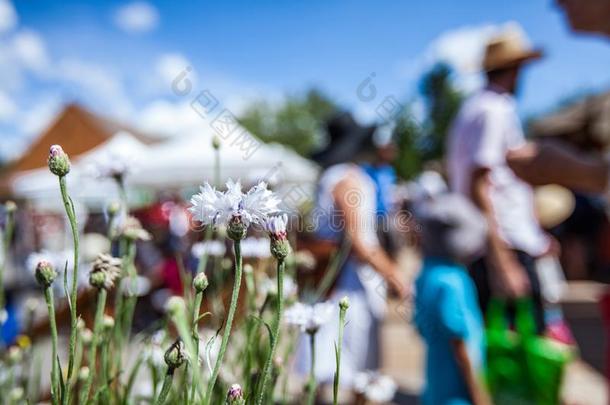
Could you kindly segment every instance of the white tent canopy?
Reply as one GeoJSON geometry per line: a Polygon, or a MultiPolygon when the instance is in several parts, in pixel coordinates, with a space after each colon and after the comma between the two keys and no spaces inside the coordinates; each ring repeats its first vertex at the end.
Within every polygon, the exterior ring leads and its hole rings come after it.
{"type": "MultiPolygon", "coordinates": [[[[153,188],[168,188],[197,185],[206,180],[211,182],[214,178],[215,152],[212,146],[212,134],[193,133],[173,139],[168,142],[151,147],[144,156],[138,170],[130,179],[130,183],[139,186],[149,186],[153,188]]],[[[301,184],[314,182],[317,175],[316,165],[287,148],[277,144],[265,144],[252,137],[251,148],[243,147],[236,143],[226,142],[222,144],[220,150],[220,175],[222,179],[232,178],[241,180],[246,184],[265,179],[272,183],[284,184],[289,183],[301,184]]]]}
{"type": "MultiPolygon", "coordinates": [[[[96,164],[104,165],[113,159],[124,161],[135,162],[139,161],[148,147],[127,132],[120,131],[104,143],[72,160],[72,165],[70,174],[66,177],[70,193],[76,203],[80,202],[90,207],[99,208],[110,199],[119,197],[117,187],[111,179],[98,178],[96,164]]],[[[11,184],[13,193],[18,197],[30,200],[39,208],[46,209],[56,209],[62,207],[57,177],[45,168],[18,173],[12,180],[11,184]]]]}
{"type": "MultiPolygon", "coordinates": [[[[69,190],[74,200],[94,209],[99,209],[110,200],[118,197],[118,190],[113,180],[96,178],[94,168],[96,164],[104,165],[113,160],[127,162],[130,168],[126,181],[130,191],[147,191],[173,190],[196,186],[205,181],[214,181],[215,152],[212,146],[213,128],[205,126],[203,132],[201,127],[153,145],[145,145],[128,132],[119,132],[103,144],[73,160],[72,170],[67,177],[69,190]]],[[[316,165],[287,148],[277,144],[265,144],[252,137],[247,145],[227,141],[220,147],[220,175],[223,180],[229,178],[240,179],[244,185],[252,184],[259,180],[265,180],[280,187],[304,186],[309,190],[317,175],[316,165]]],[[[15,196],[33,201],[38,208],[57,209],[62,207],[56,177],[45,168],[18,174],[11,183],[15,196]]]]}

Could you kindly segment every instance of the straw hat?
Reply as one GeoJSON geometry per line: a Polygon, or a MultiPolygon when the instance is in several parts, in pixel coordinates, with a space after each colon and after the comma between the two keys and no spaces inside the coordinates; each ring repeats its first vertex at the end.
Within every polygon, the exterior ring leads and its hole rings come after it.
{"type": "Polygon", "coordinates": [[[541,226],[546,229],[552,228],[560,224],[570,217],[575,207],[575,199],[573,193],[567,189],[561,186],[554,184],[538,187],[534,190],[534,202],[535,210],[541,226]]]}
{"type": "Polygon", "coordinates": [[[542,57],[542,51],[532,47],[520,26],[516,24],[510,24],[498,34],[494,36],[487,42],[483,62],[483,70],[490,71],[516,66],[527,61],[538,59],[542,57]]]}

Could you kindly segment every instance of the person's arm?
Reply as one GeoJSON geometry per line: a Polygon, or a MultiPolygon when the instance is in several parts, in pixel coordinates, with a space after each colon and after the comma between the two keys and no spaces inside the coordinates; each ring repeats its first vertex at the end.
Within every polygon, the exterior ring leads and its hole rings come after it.
{"type": "Polygon", "coordinates": [[[609,165],[607,161],[601,158],[586,155],[568,146],[554,142],[547,141],[539,144],[530,142],[522,147],[508,152],[506,156],[507,163],[516,175],[533,185],[558,184],[571,189],[586,192],[600,193],[607,191],[609,179],[609,165]]]}
{"type": "Polygon", "coordinates": [[[499,278],[498,286],[509,296],[516,297],[526,294],[529,289],[529,282],[524,269],[518,260],[516,255],[501,237],[499,233],[498,225],[496,221],[490,197],[490,190],[491,186],[490,179],[490,170],[485,168],[478,168],[473,171],[471,182],[471,195],[474,202],[481,211],[486,219],[488,226],[488,250],[491,263],[499,278]]]}
{"type": "Polygon", "coordinates": [[[473,405],[491,405],[492,403],[485,387],[482,383],[473,366],[468,354],[467,348],[463,339],[453,339],[451,342],[452,347],[457,364],[467,386],[473,405]]]}
{"type": "Polygon", "coordinates": [[[344,220],[345,232],[347,236],[351,241],[353,252],[359,259],[371,265],[375,271],[379,273],[388,283],[389,287],[402,298],[406,297],[407,289],[397,265],[384,251],[379,244],[369,244],[365,239],[364,234],[367,230],[363,228],[369,224],[362,215],[361,204],[364,198],[361,186],[357,179],[349,176],[337,183],[333,191],[333,197],[338,208],[344,214],[344,220]]]}

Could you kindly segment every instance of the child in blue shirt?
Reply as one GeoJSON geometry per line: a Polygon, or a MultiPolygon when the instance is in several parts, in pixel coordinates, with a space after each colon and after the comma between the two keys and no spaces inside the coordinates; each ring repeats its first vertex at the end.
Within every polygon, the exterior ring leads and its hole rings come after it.
{"type": "Polygon", "coordinates": [[[476,288],[463,264],[481,251],[485,242],[486,227],[484,219],[472,204],[462,196],[454,194],[443,194],[420,204],[415,213],[422,227],[422,250],[424,255],[423,266],[416,282],[415,321],[418,330],[427,345],[426,376],[427,383],[422,399],[425,405],[463,405],[468,404],[481,405],[490,403],[481,379],[484,361],[484,332],[483,319],[478,305],[476,288]]]}

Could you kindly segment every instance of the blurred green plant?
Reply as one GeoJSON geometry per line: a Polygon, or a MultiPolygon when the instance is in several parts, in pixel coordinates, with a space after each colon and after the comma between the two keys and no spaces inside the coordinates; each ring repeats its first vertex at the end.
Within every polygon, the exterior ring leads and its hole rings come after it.
{"type": "Polygon", "coordinates": [[[303,95],[290,95],[279,105],[274,106],[264,101],[258,101],[249,106],[239,119],[242,125],[252,133],[265,142],[276,142],[287,146],[304,156],[308,156],[321,142],[319,128],[330,116],[340,109],[333,100],[317,89],[311,89],[303,95]]]}

